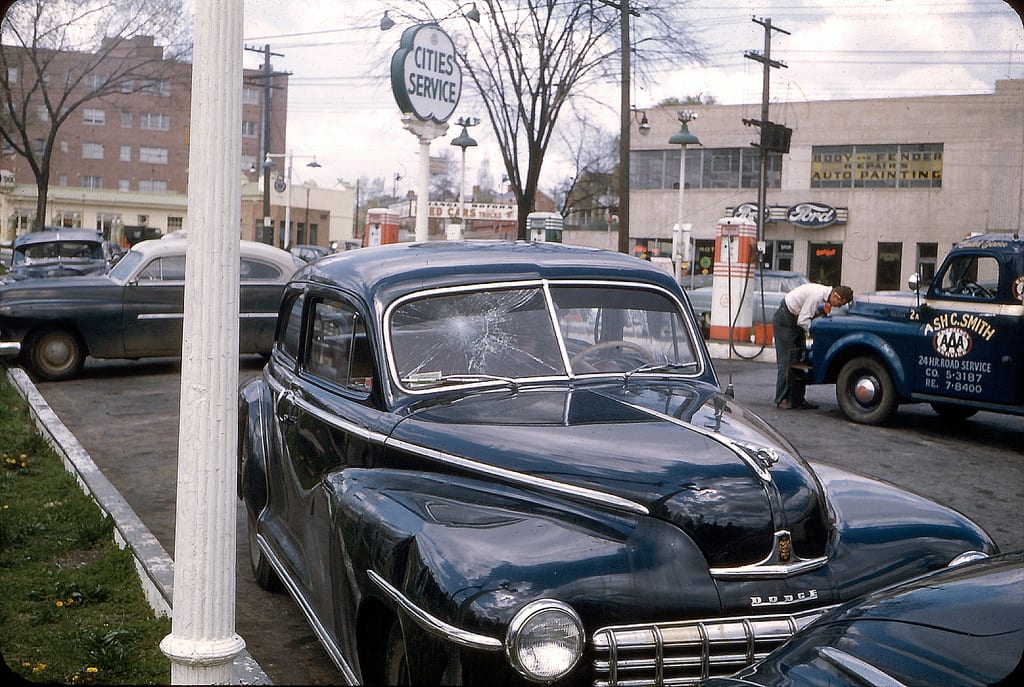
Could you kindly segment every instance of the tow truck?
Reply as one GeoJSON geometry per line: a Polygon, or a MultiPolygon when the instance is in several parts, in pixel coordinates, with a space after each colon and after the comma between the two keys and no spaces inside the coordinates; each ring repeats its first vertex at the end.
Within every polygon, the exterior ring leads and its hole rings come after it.
{"type": "Polygon", "coordinates": [[[941,416],[963,421],[980,410],[1024,416],[1024,246],[1019,233],[974,235],[960,241],[950,250],[929,284],[923,284],[919,272],[909,277],[910,292],[880,291],[857,297],[845,316],[818,318],[811,325],[808,343],[810,362],[808,384],[835,384],[837,401],[842,413],[851,421],[871,425],[885,424],[901,404],[928,402],[941,416]]]}

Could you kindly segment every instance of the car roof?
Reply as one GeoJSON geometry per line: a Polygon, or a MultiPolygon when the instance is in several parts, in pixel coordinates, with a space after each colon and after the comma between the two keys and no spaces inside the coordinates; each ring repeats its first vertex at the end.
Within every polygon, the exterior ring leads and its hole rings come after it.
{"type": "Polygon", "coordinates": [[[675,292],[681,290],[670,274],[646,261],[629,255],[597,249],[543,242],[470,240],[390,244],[334,254],[306,266],[293,276],[293,281],[306,281],[334,285],[361,295],[368,301],[378,299],[387,302],[404,294],[424,289],[467,284],[534,279],[602,279],[656,283],[675,292]]]}
{"type": "Polygon", "coordinates": [[[1024,252],[1024,245],[1019,234],[1001,233],[1003,234],[981,234],[970,236],[956,243],[954,248],[968,248],[988,250],[997,253],[1009,252],[1018,253],[1024,252]]]}
{"type": "MultiPolygon", "coordinates": [[[[298,266],[293,255],[286,251],[264,243],[245,240],[240,240],[240,251],[242,256],[261,258],[291,269],[284,270],[289,274],[298,266]]],[[[162,255],[183,253],[187,246],[187,238],[166,238],[152,239],[139,242],[132,246],[131,251],[142,254],[145,259],[162,255]]]]}
{"type": "Polygon", "coordinates": [[[42,231],[26,233],[16,237],[13,243],[13,248],[32,244],[49,243],[59,241],[84,241],[98,243],[104,241],[103,237],[94,230],[71,228],[48,227],[42,231]]]}

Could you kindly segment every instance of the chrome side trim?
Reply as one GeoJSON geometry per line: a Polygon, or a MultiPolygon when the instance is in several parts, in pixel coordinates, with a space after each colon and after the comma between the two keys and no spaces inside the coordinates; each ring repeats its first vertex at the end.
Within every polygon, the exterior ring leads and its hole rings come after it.
{"type": "MultiPolygon", "coordinates": [[[[305,412],[332,427],[364,440],[380,444],[385,444],[386,435],[346,421],[335,415],[327,413],[297,396],[293,398],[293,403],[305,412]]],[[[279,394],[287,390],[273,376],[266,376],[272,393],[279,394]]]]}
{"type": "Polygon", "coordinates": [[[424,447],[401,440],[389,438],[384,441],[387,446],[421,455],[426,458],[449,464],[467,470],[496,477],[519,484],[579,498],[606,506],[642,515],[649,515],[649,509],[642,504],[607,493],[513,471],[459,456],[424,447]]]}
{"type": "Polygon", "coordinates": [[[790,534],[786,529],[775,532],[771,553],[761,561],[748,565],[726,568],[711,568],[709,572],[713,578],[723,579],[744,578],[785,578],[819,568],[827,564],[828,558],[824,556],[811,559],[802,559],[792,550],[790,534]]]}
{"type": "Polygon", "coordinates": [[[711,431],[670,415],[637,404],[623,403],[627,406],[639,412],[647,414],[661,420],[685,427],[729,449],[739,458],[765,483],[770,483],[772,479],[770,471],[752,455],[751,450],[758,456],[762,456],[765,461],[771,463],[778,461],[770,447],[763,447],[749,446],[736,441],[717,432],[711,431]]]}
{"type": "Polygon", "coordinates": [[[260,549],[272,566],[280,579],[284,584],[304,615],[331,659],[335,664],[348,684],[353,686],[361,684],[354,672],[347,662],[341,649],[333,640],[326,629],[314,613],[312,607],[307,601],[292,578],[288,574],[283,564],[271,548],[262,534],[257,534],[257,541],[260,549]]]}
{"type": "Polygon", "coordinates": [[[488,636],[460,629],[434,616],[420,608],[373,570],[368,570],[367,575],[374,583],[421,627],[427,631],[447,639],[461,646],[480,650],[493,651],[503,650],[504,645],[501,640],[488,636]]]}
{"type": "MultiPolygon", "coordinates": [[[[137,320],[153,320],[176,319],[183,319],[184,313],[144,313],[137,316],[137,320]]],[[[277,313],[265,312],[255,312],[251,313],[239,313],[239,319],[253,319],[258,318],[269,319],[277,317],[277,313]]]]}
{"type": "Polygon", "coordinates": [[[819,647],[815,650],[820,656],[842,670],[851,674],[861,681],[874,687],[906,687],[905,684],[872,665],[848,653],[832,647],[819,647]]]}

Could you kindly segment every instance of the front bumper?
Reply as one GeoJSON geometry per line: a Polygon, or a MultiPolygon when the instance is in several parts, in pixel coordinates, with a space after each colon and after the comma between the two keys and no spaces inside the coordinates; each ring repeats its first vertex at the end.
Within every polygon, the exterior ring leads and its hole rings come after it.
{"type": "Polygon", "coordinates": [[[4,359],[17,357],[20,354],[21,346],[20,342],[16,341],[0,341],[0,359],[4,359]]]}

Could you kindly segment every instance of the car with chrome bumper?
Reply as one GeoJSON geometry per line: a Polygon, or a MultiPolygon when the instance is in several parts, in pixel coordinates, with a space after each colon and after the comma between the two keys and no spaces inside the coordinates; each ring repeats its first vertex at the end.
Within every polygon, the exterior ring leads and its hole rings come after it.
{"type": "Polygon", "coordinates": [[[809,687],[821,685],[910,685],[974,687],[1021,684],[1024,673],[1024,553],[1016,552],[980,559],[937,571],[868,595],[827,613],[791,638],[788,643],[757,664],[732,677],[709,681],[706,687],[809,687]]]}
{"type": "Polygon", "coordinates": [[[429,684],[686,685],[733,672],[762,657],[829,608],[872,590],[977,555],[997,552],[991,538],[962,514],[882,482],[805,460],[785,437],[724,393],[683,292],[670,274],[631,256],[552,243],[470,241],[395,244],[330,255],[299,270],[284,291],[273,350],[263,372],[239,387],[238,492],[246,511],[251,568],[259,585],[293,595],[347,683],[354,684],[429,684]]]}
{"type": "MultiPolygon", "coordinates": [[[[134,245],[106,274],[17,280],[0,285],[0,350],[19,350],[21,363],[38,379],[52,381],[72,378],[80,372],[86,357],[135,359],[181,355],[184,316],[186,239],[144,241],[134,245]]],[[[262,244],[242,240],[240,250],[240,354],[269,354],[273,341],[278,308],[285,283],[302,262],[285,251],[262,244]]]]}

